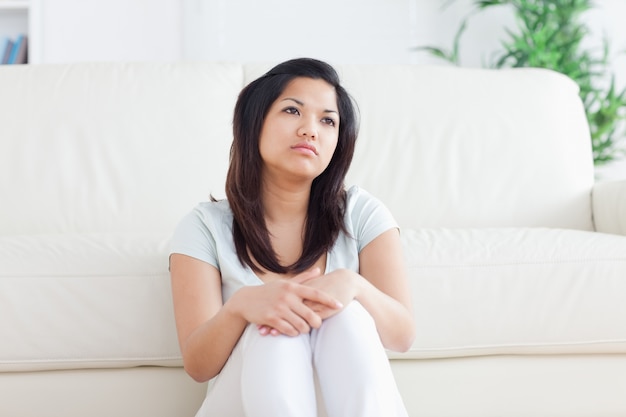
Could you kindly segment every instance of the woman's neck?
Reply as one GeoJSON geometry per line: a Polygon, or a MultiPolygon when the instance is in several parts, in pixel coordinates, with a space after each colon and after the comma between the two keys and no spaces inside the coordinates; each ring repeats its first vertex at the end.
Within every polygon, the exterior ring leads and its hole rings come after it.
{"type": "Polygon", "coordinates": [[[263,194],[262,198],[263,202],[265,219],[270,224],[299,222],[302,223],[306,217],[307,213],[310,194],[310,184],[302,184],[295,186],[292,184],[280,184],[273,182],[263,182],[263,194]]]}

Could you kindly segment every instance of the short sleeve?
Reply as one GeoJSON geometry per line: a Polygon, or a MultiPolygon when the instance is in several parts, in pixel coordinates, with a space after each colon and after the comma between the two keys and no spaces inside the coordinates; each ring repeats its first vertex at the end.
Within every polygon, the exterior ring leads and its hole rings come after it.
{"type": "Polygon", "coordinates": [[[215,239],[206,223],[203,212],[196,208],[181,220],[175,230],[170,242],[170,255],[175,253],[189,256],[208,263],[219,269],[219,265],[215,239]]]}
{"type": "Polygon", "coordinates": [[[393,216],[386,206],[379,200],[364,190],[357,187],[351,187],[348,191],[348,209],[350,216],[353,236],[357,241],[358,253],[368,244],[381,234],[393,228],[398,228],[398,225],[393,216]]]}

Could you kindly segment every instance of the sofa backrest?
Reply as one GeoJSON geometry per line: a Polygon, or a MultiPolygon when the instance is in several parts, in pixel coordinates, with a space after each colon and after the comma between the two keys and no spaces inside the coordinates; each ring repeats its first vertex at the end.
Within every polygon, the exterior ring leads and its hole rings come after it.
{"type": "Polygon", "coordinates": [[[401,223],[414,227],[558,227],[592,230],[591,191],[594,180],[591,144],[588,126],[576,84],[561,74],[535,69],[503,70],[463,69],[448,67],[380,67],[364,71],[352,66],[342,71],[363,112],[363,127],[356,158],[359,162],[349,177],[371,190],[393,208],[401,223]]]}
{"type": "Polygon", "coordinates": [[[232,110],[243,82],[243,71],[240,65],[184,64],[99,64],[9,66],[0,68],[0,144],[1,234],[77,232],[108,232],[169,233],[180,218],[198,202],[208,199],[210,193],[222,194],[231,137],[232,110]]]}
{"type": "MultiPolygon", "coordinates": [[[[0,68],[0,235],[71,232],[171,232],[177,221],[197,203],[212,194],[222,198],[231,137],[232,110],[240,88],[270,66],[204,63],[145,64],[101,63],[89,64],[6,66],[0,68]]],[[[593,184],[593,168],[588,128],[576,84],[560,74],[538,69],[492,70],[426,66],[338,66],[338,70],[361,110],[361,129],[354,160],[347,182],[358,184],[386,202],[404,228],[538,226],[592,230],[590,191],[593,184]]]]}

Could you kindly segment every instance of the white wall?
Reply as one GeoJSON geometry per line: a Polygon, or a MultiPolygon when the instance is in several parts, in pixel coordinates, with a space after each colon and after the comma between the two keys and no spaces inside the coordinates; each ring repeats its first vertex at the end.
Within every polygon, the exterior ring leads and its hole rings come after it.
{"type": "Polygon", "coordinates": [[[183,5],[184,29],[183,42],[183,57],[192,60],[248,61],[278,61],[297,56],[311,56],[337,63],[393,62],[407,62],[411,38],[411,21],[414,17],[409,14],[411,0],[318,0],[314,1],[268,0],[228,1],[184,0],[183,5]]]}
{"type": "Polygon", "coordinates": [[[84,61],[173,61],[181,59],[181,10],[179,2],[175,0],[39,0],[41,28],[38,38],[41,43],[39,47],[40,61],[44,63],[54,63],[84,61]]]}
{"type": "MultiPolygon", "coordinates": [[[[306,53],[339,62],[380,63],[442,63],[425,53],[411,51],[411,47],[421,45],[451,46],[455,32],[463,18],[472,11],[473,0],[319,0],[312,2],[277,0],[238,0],[183,0],[183,54],[184,59],[253,61],[258,60],[275,60],[306,53]]],[[[467,66],[481,66],[499,46],[499,38],[504,36],[503,26],[514,27],[515,22],[511,11],[504,6],[482,12],[471,19],[462,43],[462,63],[467,66]]],[[[612,39],[615,60],[622,70],[626,69],[626,56],[617,57],[617,51],[626,49],[626,25],[621,24],[626,16],[626,0],[598,0],[596,8],[585,15],[598,46],[604,33],[612,39]]]]}

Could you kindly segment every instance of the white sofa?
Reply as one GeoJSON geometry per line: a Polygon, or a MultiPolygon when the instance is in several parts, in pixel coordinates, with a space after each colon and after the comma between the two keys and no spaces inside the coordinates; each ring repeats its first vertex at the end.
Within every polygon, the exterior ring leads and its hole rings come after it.
{"type": "MultiPolygon", "coordinates": [[[[361,108],[361,132],[348,183],[357,183],[386,202],[401,225],[414,301],[417,339],[407,354],[389,354],[399,386],[411,417],[493,417],[626,416],[626,182],[595,183],[588,129],[575,84],[559,74],[537,69],[493,70],[408,66],[340,66],[339,72],[361,108]]],[[[144,64],[100,63],[88,64],[0,67],[0,415],[14,417],[81,416],[176,417],[192,416],[204,397],[206,386],[192,381],[183,371],[175,333],[167,266],[168,238],[180,218],[211,193],[221,198],[230,147],[232,111],[239,89],[270,66],[208,63],[144,64]]]]}

